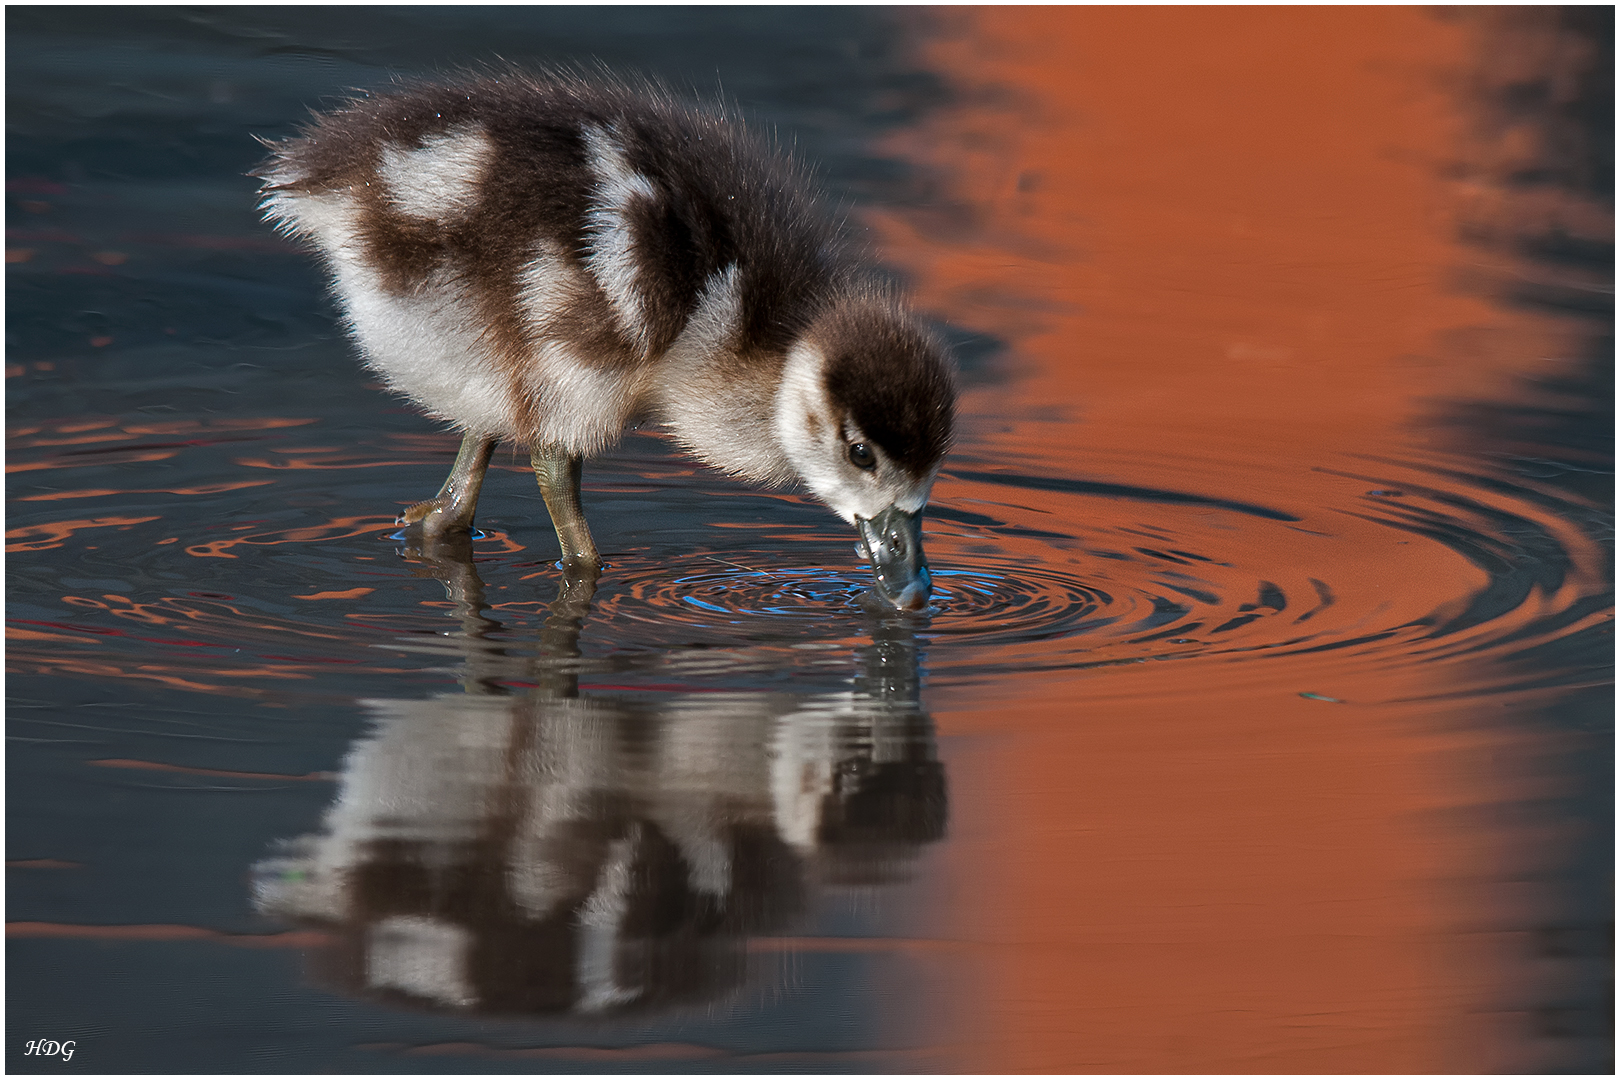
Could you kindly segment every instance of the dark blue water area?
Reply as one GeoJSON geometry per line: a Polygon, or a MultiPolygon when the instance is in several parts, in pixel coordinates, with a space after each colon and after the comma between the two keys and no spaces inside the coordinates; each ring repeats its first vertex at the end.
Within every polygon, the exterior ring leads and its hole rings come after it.
{"type": "MultiPolygon", "coordinates": [[[[324,553],[242,545],[231,557],[178,566],[146,528],[10,571],[9,613],[46,634],[63,621],[62,594],[187,597],[194,615],[108,629],[135,651],[189,649],[198,670],[288,663],[302,670],[281,684],[237,676],[224,694],[174,682],[16,675],[9,681],[8,916],[14,922],[138,928],[126,939],[19,938],[8,948],[8,1068],[14,1072],[867,1071],[885,1066],[905,1004],[873,982],[874,958],[857,952],[745,954],[731,930],[715,930],[715,984],[639,1019],[537,1019],[553,1007],[471,1019],[343,993],[302,949],[270,943],[289,923],[255,910],[250,872],[282,840],[319,833],[336,791],[335,768],[375,724],[360,699],[425,697],[455,684],[456,658],[378,673],[375,655],[392,631],[356,631],[287,597],[333,588],[326,572],[359,554],[407,606],[379,613],[399,634],[436,635],[409,606],[445,593],[444,583],[397,560],[385,537],[395,493],[430,492],[443,476],[442,442],[404,447],[434,429],[367,386],[311,261],[259,222],[251,170],[264,154],[253,137],[287,137],[312,109],[337,104],[351,88],[500,60],[644,74],[687,96],[730,99],[754,125],[786,131],[843,202],[920,199],[922,179],[871,149],[881,133],[912,121],[946,95],[940,79],[905,62],[894,15],[855,9],[506,8],[32,9],[7,11],[9,246],[31,249],[33,260],[8,275],[8,357],[33,359],[7,396],[13,424],[110,415],[150,418],[144,453],[180,452],[153,468],[87,442],[71,476],[22,480],[12,495],[45,495],[82,486],[204,489],[236,478],[231,459],[313,444],[401,462],[379,490],[376,468],[278,471],[271,487],[194,494],[177,520],[172,494],[126,495],[114,517],[162,518],[186,544],[227,536],[244,522],[278,535],[352,512],[377,520],[324,553]],[[256,646],[204,627],[211,611],[261,628],[256,646]],[[27,1039],[77,1040],[70,1063],[23,1055],[27,1039]],[[290,429],[235,422],[268,414],[301,421],[290,429]]],[[[696,510],[678,478],[648,486],[634,464],[601,469],[591,483],[643,488],[592,517],[611,561],[651,513],[666,523],[650,562],[704,531],[713,503],[696,510]]],[[[501,457],[480,522],[529,548],[521,574],[549,578],[549,527],[535,487],[501,457]]],[[[820,899],[780,927],[816,937],[891,933],[866,903],[820,899]]],[[[823,512],[781,499],[762,509],[741,485],[705,480],[739,517],[833,537],[823,512]]],[[[849,672],[795,678],[776,661],[721,682],[726,689],[841,690],[849,672]]],[[[543,583],[507,638],[529,652],[553,585],[543,583]]],[[[660,678],[631,665],[594,682],[657,698],[660,678]]],[[[958,332],[971,367],[992,345],[958,332]]],[[[523,673],[504,673],[511,695],[525,693],[523,673]]],[[[642,447],[667,473],[667,449],[642,447]]],[[[524,589],[513,571],[491,589],[524,589]]]]}

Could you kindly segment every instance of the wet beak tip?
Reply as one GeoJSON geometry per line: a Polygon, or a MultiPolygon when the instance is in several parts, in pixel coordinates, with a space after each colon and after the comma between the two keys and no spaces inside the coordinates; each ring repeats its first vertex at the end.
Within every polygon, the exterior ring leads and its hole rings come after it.
{"type": "Polygon", "coordinates": [[[931,577],[925,567],[920,569],[918,575],[891,601],[901,610],[913,611],[922,609],[927,605],[931,592],[931,577]]]}
{"type": "Polygon", "coordinates": [[[896,601],[897,606],[902,610],[912,611],[919,610],[926,606],[929,595],[928,591],[914,586],[907,588],[896,601]]]}

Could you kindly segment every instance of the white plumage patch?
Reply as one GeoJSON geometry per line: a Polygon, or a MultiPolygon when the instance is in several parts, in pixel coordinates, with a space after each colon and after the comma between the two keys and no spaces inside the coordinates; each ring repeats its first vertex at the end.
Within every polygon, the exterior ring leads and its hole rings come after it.
{"type": "Polygon", "coordinates": [[[710,277],[689,320],[658,366],[660,418],[686,448],[711,466],[763,483],[784,483],[794,478],[793,471],[772,439],[759,437],[762,422],[768,423],[775,391],[775,366],[762,366],[751,383],[734,368],[723,368],[714,361],[730,352],[741,318],[740,272],[735,263],[710,277]]]}
{"type": "Polygon", "coordinates": [[[649,378],[644,371],[604,370],[592,366],[568,343],[557,340],[539,342],[526,375],[528,390],[538,407],[538,430],[527,435],[539,443],[560,446],[573,453],[591,456],[616,442],[631,417],[636,411],[649,378]]]}
{"type": "Polygon", "coordinates": [[[626,213],[637,200],[654,201],[658,194],[649,180],[631,167],[624,152],[608,132],[598,127],[586,127],[583,132],[592,171],[598,184],[587,219],[592,248],[586,263],[613,307],[619,326],[645,356],[650,347],[644,297],[639,281],[634,236],[626,213]]]}
{"type": "Polygon", "coordinates": [[[427,137],[420,148],[409,148],[387,143],[381,149],[378,174],[385,187],[390,202],[402,213],[414,217],[442,221],[466,216],[477,206],[482,182],[493,154],[493,147],[482,128],[473,124],[427,137]]]}
{"type": "MultiPolygon", "coordinates": [[[[357,251],[358,211],[352,199],[333,195],[320,197],[287,190],[271,190],[260,203],[261,212],[276,224],[277,230],[286,235],[311,240],[328,259],[336,258],[339,250],[357,251]]],[[[295,183],[298,178],[289,171],[272,174],[268,181],[272,184],[295,183]]]]}
{"type": "Polygon", "coordinates": [[[389,294],[362,268],[339,271],[349,318],[370,366],[384,377],[391,388],[405,394],[438,417],[454,421],[470,432],[511,437],[520,434],[518,415],[506,380],[489,348],[483,343],[476,311],[451,272],[435,271],[418,296],[400,297],[389,294]]]}
{"type": "Polygon", "coordinates": [[[740,268],[734,263],[708,278],[694,309],[681,333],[669,351],[670,357],[711,358],[725,348],[738,329],[741,313],[740,268]]]}

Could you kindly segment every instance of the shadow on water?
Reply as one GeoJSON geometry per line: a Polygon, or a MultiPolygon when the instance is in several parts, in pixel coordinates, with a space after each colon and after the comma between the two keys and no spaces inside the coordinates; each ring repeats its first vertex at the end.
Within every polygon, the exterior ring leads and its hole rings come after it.
{"type": "Polygon", "coordinates": [[[828,694],[644,691],[618,694],[580,690],[580,678],[603,666],[583,659],[578,644],[595,581],[565,580],[532,650],[497,643],[471,550],[416,563],[446,585],[462,629],[435,651],[460,650],[462,692],[361,702],[370,730],[346,754],[336,797],[318,833],[291,841],[254,868],[254,906],[266,916],[324,928],[332,939],[310,958],[318,983],[377,998],[481,1014],[602,1014],[703,1002],[741,986],[760,937],[790,928],[817,884],[872,885],[896,879],[918,848],[944,836],[947,809],[944,772],[935,754],[932,722],[919,704],[919,643],[900,620],[875,615],[871,643],[858,649],[852,689],[828,694]]]}

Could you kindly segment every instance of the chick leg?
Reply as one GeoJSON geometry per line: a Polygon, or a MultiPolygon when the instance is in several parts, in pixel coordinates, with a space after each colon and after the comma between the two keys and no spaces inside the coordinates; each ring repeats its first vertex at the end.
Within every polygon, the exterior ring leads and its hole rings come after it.
{"type": "Polygon", "coordinates": [[[590,570],[592,581],[602,565],[580,505],[580,489],[583,459],[559,447],[536,445],[532,451],[531,460],[546,504],[560,542],[565,572],[590,570]]]}
{"type": "Polygon", "coordinates": [[[423,539],[436,540],[455,533],[465,533],[471,529],[475,509],[484,477],[497,441],[494,437],[470,433],[464,439],[451,472],[435,498],[409,506],[399,516],[398,523],[411,527],[412,532],[419,531],[423,539]]]}

